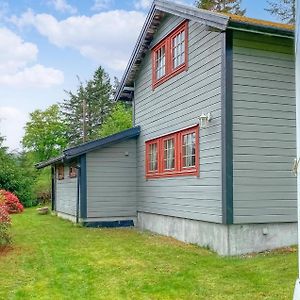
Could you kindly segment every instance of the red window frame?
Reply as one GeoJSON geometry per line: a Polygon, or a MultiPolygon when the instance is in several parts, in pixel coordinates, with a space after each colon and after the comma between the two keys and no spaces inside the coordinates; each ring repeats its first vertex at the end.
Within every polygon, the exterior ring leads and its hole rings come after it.
{"type": "Polygon", "coordinates": [[[146,178],[158,178],[178,176],[189,176],[187,175],[195,176],[199,176],[199,124],[188,128],[165,135],[145,142],[146,151],[145,168],[146,178]],[[187,167],[183,167],[183,136],[191,133],[195,133],[195,166],[187,167]],[[164,169],[164,141],[173,138],[175,143],[174,148],[174,159],[175,157],[174,165],[174,169],[164,169]],[[158,161],[158,167],[156,171],[151,171],[149,167],[149,163],[150,145],[154,144],[156,142],[158,151],[157,153],[158,161]]]}
{"type": "Polygon", "coordinates": [[[153,47],[152,52],[152,86],[153,90],[158,86],[171,78],[184,71],[188,69],[188,21],[186,20],[182,23],[171,32],[161,41],[153,47]],[[185,40],[184,49],[185,56],[184,59],[184,63],[183,63],[175,68],[173,66],[173,50],[172,41],[174,37],[175,37],[182,32],[184,32],[184,42],[185,40]],[[156,58],[157,52],[165,45],[165,75],[159,78],[156,77],[156,58]]]}

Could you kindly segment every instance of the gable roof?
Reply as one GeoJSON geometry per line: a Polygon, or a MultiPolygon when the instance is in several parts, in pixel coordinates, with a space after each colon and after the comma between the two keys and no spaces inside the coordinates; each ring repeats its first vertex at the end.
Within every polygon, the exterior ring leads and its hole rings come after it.
{"type": "Polygon", "coordinates": [[[139,136],[140,132],[140,126],[137,126],[126,130],[106,137],[85,143],[79,145],[74,147],[69,148],[63,151],[63,154],[55,158],[52,158],[46,161],[36,164],[36,168],[39,169],[43,168],[56,163],[61,162],[67,161],[89,152],[103,148],[113,144],[118,143],[125,140],[139,136]]]}
{"type": "Polygon", "coordinates": [[[164,0],[154,0],[135,46],[115,96],[115,100],[132,100],[134,88],[134,78],[145,55],[150,46],[153,37],[163,18],[167,14],[171,14],[203,24],[215,30],[224,31],[228,28],[274,34],[285,36],[293,36],[294,33],[293,26],[284,24],[271,22],[228,14],[224,14],[201,9],[164,0]]]}

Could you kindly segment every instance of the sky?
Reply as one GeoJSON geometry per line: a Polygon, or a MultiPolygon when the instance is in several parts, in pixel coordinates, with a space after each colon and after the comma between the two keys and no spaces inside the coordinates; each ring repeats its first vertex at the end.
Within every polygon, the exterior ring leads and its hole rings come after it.
{"type": "MultiPolygon", "coordinates": [[[[120,79],[126,66],[152,1],[148,0],[37,0],[0,0],[0,134],[6,137],[5,145],[12,151],[21,149],[20,141],[24,133],[24,127],[29,118],[29,113],[37,109],[44,109],[53,104],[62,101],[66,96],[65,91],[76,91],[78,84],[77,75],[82,82],[89,80],[97,68],[101,65],[112,78],[116,76],[120,79]]],[[[242,0],[242,7],[247,9],[247,16],[261,19],[274,20],[264,9],[267,5],[266,0],[242,0]]],[[[194,0],[177,0],[177,2],[193,5],[194,0]]]]}

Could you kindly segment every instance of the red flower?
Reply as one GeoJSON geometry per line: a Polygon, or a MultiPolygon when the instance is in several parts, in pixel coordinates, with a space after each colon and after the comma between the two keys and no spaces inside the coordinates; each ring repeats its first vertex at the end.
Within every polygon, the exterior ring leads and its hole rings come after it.
{"type": "Polygon", "coordinates": [[[0,190],[0,206],[5,207],[6,211],[10,214],[15,213],[19,213],[23,212],[24,208],[22,204],[20,202],[17,196],[10,192],[5,190],[0,190]],[[1,204],[2,202],[2,206],[1,204]]]}

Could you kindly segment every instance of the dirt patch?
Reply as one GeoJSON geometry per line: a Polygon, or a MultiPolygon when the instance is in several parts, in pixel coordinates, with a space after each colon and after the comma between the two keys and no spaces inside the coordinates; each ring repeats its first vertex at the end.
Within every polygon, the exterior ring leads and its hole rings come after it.
{"type": "Polygon", "coordinates": [[[7,255],[7,254],[13,250],[13,247],[9,245],[10,246],[0,246],[0,257],[7,255]]]}
{"type": "Polygon", "coordinates": [[[284,254],[293,253],[297,252],[297,247],[295,246],[291,246],[293,247],[285,247],[271,250],[267,250],[262,252],[257,253],[253,253],[242,255],[242,257],[249,258],[255,257],[260,255],[264,256],[278,254],[284,254]]]}

